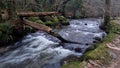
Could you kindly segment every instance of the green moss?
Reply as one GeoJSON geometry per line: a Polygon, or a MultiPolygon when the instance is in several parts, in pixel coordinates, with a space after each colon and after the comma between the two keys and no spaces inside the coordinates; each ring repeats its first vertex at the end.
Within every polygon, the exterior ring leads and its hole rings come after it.
{"type": "Polygon", "coordinates": [[[68,20],[63,16],[59,16],[59,20],[68,20]]]}
{"type": "Polygon", "coordinates": [[[67,19],[67,18],[64,17],[64,16],[60,16],[58,17],[59,19],[61,24],[64,25],[69,25],[69,23],[67,19]]]}
{"type": "Polygon", "coordinates": [[[41,20],[37,20],[34,22],[41,24],[46,24],[41,20]]]}
{"type": "Polygon", "coordinates": [[[29,17],[28,20],[30,20],[34,22],[37,20],[39,20],[39,17],[29,17]]]}
{"type": "Polygon", "coordinates": [[[54,19],[52,21],[55,23],[59,23],[59,20],[57,16],[53,16],[52,18],[54,19]]]}
{"type": "Polygon", "coordinates": [[[46,21],[45,24],[49,26],[53,26],[55,24],[51,21],[46,21]]]}
{"type": "Polygon", "coordinates": [[[69,63],[61,67],[62,68],[82,68],[83,63],[77,62],[72,62],[70,63],[69,63]]]}
{"type": "Polygon", "coordinates": [[[43,18],[47,21],[51,21],[52,19],[52,17],[48,16],[46,16],[43,18]]]}

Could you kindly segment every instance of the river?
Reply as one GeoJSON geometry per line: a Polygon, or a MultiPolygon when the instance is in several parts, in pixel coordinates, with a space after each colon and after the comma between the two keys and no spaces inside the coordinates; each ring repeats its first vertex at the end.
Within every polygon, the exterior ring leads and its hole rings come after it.
{"type": "Polygon", "coordinates": [[[77,57],[81,57],[84,53],[88,47],[92,46],[103,39],[106,34],[103,30],[100,29],[100,25],[102,24],[102,20],[100,19],[71,19],[69,23],[70,23],[70,25],[65,27],[58,32],[60,36],[64,38],[64,39],[73,42],[77,42],[75,43],[66,43],[62,42],[58,39],[57,38],[46,33],[41,31],[35,32],[37,33],[32,33],[26,36],[20,41],[16,42],[13,46],[14,49],[0,56],[0,68],[60,68],[61,64],[60,65],[61,60],[71,55],[73,55],[77,57]]]}

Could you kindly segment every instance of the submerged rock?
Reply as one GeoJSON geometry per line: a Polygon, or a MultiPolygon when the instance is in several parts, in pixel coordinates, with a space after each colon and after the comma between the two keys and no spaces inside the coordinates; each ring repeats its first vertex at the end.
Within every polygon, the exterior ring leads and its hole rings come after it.
{"type": "Polygon", "coordinates": [[[80,43],[84,45],[86,45],[87,44],[88,45],[92,45],[96,43],[93,41],[98,41],[102,40],[102,39],[105,35],[106,33],[99,28],[99,26],[100,26],[102,22],[98,21],[100,20],[95,20],[89,19],[87,20],[72,20],[70,21],[70,25],[67,27],[63,29],[59,32],[59,35],[63,37],[65,39],[73,42],[80,43]]]}

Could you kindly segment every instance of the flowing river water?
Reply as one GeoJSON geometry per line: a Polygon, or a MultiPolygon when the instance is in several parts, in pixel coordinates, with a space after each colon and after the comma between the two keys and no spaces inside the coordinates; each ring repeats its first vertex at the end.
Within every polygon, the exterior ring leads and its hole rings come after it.
{"type": "Polygon", "coordinates": [[[97,42],[103,39],[103,37],[107,34],[98,27],[102,24],[102,20],[100,19],[79,19],[73,20],[75,19],[69,21],[70,25],[65,27],[59,31],[58,32],[60,36],[67,40],[73,42],[77,42],[75,43],[66,43],[62,42],[64,44],[60,44],[61,42],[61,41],[55,37],[48,34],[44,32],[40,31],[39,31],[35,33],[30,34],[26,36],[20,41],[15,43],[13,47],[17,47],[17,48],[6,53],[0,56],[0,68],[60,68],[60,61],[65,58],[71,55],[77,56],[78,57],[82,56],[87,48],[93,45],[97,42]]]}

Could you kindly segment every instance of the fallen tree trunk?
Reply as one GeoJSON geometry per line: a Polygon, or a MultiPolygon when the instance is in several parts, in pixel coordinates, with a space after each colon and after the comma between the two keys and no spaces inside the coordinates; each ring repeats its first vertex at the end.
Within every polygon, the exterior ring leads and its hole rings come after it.
{"type": "Polygon", "coordinates": [[[43,16],[56,15],[60,13],[57,12],[17,12],[17,15],[21,17],[25,17],[34,16],[43,16]]]}
{"type": "Polygon", "coordinates": [[[44,25],[33,22],[28,20],[24,18],[23,19],[23,23],[32,27],[39,30],[46,32],[51,35],[58,38],[58,40],[59,38],[62,42],[69,43],[81,44],[81,43],[69,41],[61,37],[59,34],[52,31],[52,28],[49,27],[44,25]]]}
{"type": "Polygon", "coordinates": [[[23,23],[32,27],[39,30],[44,31],[48,33],[50,33],[52,29],[52,28],[49,27],[44,25],[33,22],[28,20],[24,18],[23,19],[23,23]]]}

